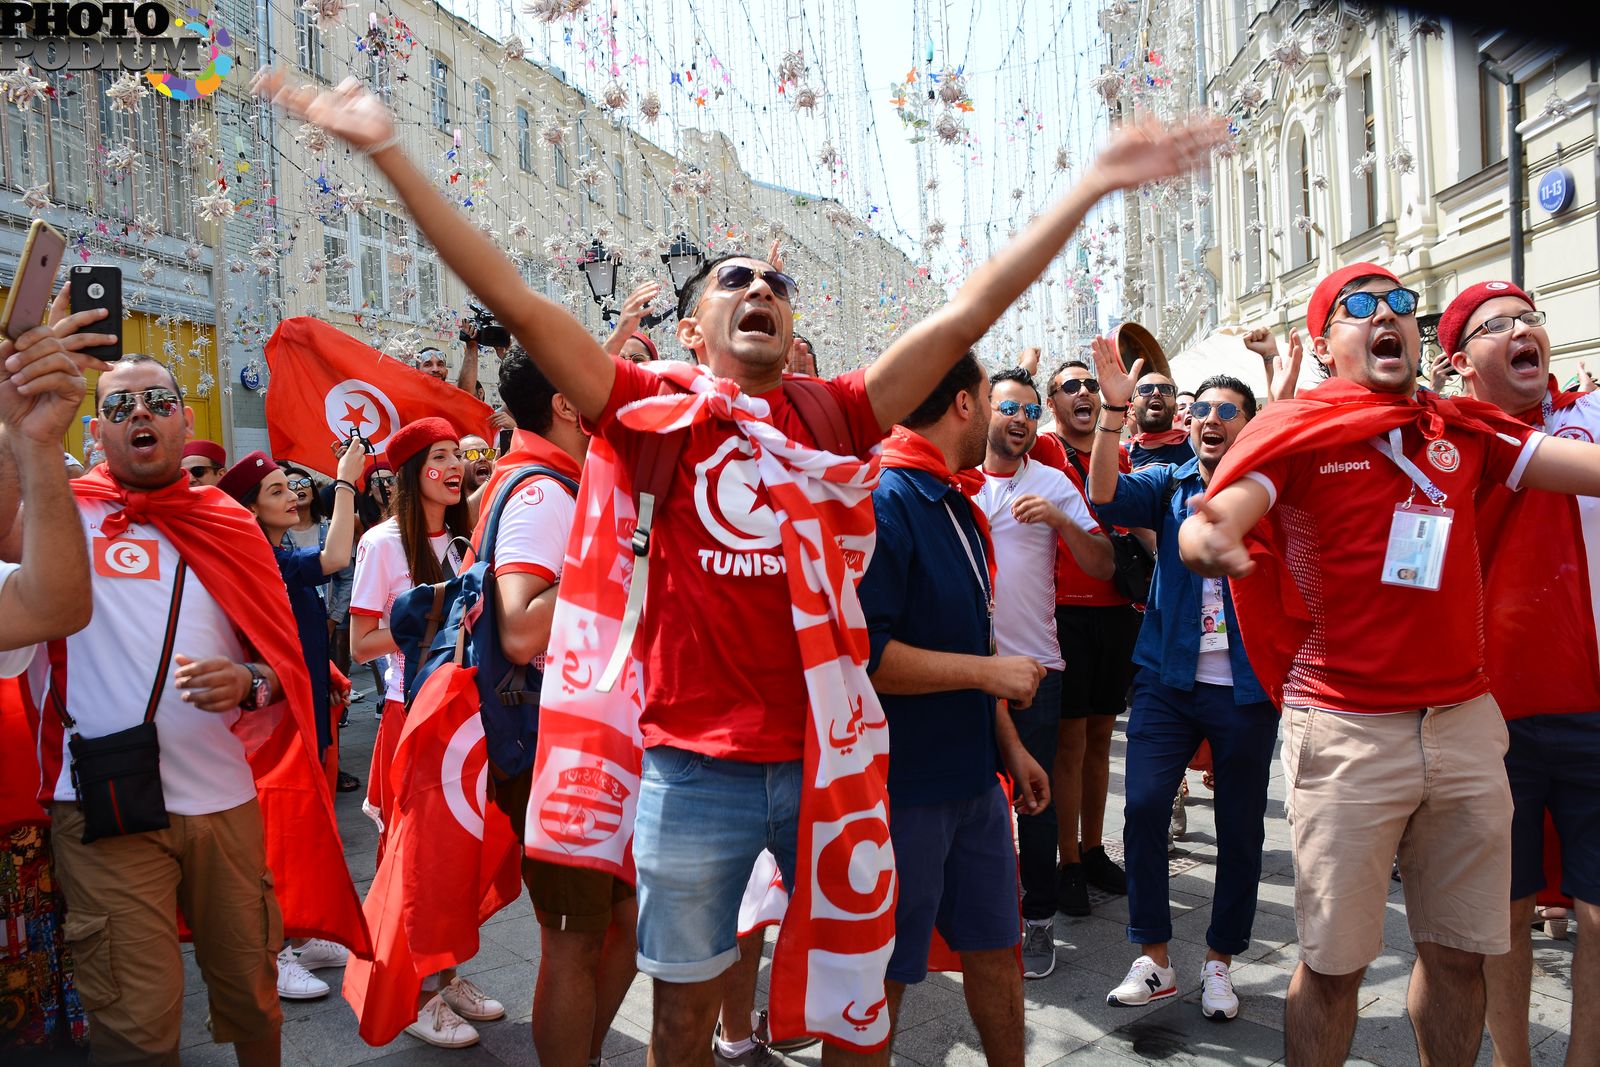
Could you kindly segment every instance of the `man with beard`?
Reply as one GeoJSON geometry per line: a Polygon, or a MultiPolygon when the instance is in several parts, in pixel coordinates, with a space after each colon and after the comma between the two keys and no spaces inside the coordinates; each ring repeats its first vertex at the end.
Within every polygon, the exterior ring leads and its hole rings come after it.
{"type": "MultiPolygon", "coordinates": [[[[1218,465],[1256,410],[1255,398],[1243,381],[1221,374],[1202,382],[1189,435],[1197,458],[1180,465],[1160,464],[1121,476],[1109,451],[1092,459],[1089,490],[1104,518],[1158,532],[1157,564],[1134,658],[1140,669],[1134,683],[1127,735],[1125,842],[1129,895],[1128,939],[1142,949],[1123,982],[1107,995],[1108,1004],[1136,1006],[1178,995],[1176,972],[1168,951],[1173,932],[1168,892],[1167,850],[1163,842],[1174,793],[1201,743],[1209,742],[1218,773],[1216,789],[1217,881],[1201,974],[1201,1011],[1215,1021],[1235,1018],[1239,1005],[1230,976],[1231,959],[1249,946],[1261,871],[1267,791],[1279,716],[1248,665],[1226,580],[1200,576],[1181,565],[1176,542],[1189,497],[1203,493],[1218,465]]],[[[1096,367],[1108,407],[1129,402],[1139,366],[1125,372],[1112,342],[1095,340],[1096,367]]],[[[1099,429],[1108,436],[1120,432],[1121,419],[1106,418],[1099,429]]]]}
{"type": "Polygon", "coordinates": [[[471,519],[476,524],[483,490],[494,472],[498,450],[493,447],[481,436],[468,433],[461,438],[460,445],[464,467],[462,493],[469,503],[471,519]]]}
{"type": "MultiPolygon", "coordinates": [[[[1011,705],[1015,727],[1025,748],[1041,766],[1052,766],[1058,746],[1063,660],[1056,631],[1054,565],[1058,545],[1067,550],[1084,573],[1099,580],[1112,576],[1114,553],[1077,487],[1060,471],[1030,458],[1042,409],[1039,395],[1028,372],[1019,368],[992,375],[983,486],[974,498],[990,524],[997,567],[994,630],[1000,655],[1032,657],[1046,669],[1031,703],[1011,705]]],[[[1058,826],[1053,802],[1037,813],[1017,817],[1024,918],[1023,976],[1032,979],[1048,977],[1056,963],[1052,923],[1058,906],[1057,846],[1058,826]]]]}
{"type": "MultiPolygon", "coordinates": [[[[1140,626],[1140,614],[1109,578],[1087,574],[1064,546],[1057,550],[1055,574],[1056,624],[1061,655],[1071,672],[1071,684],[1062,685],[1060,705],[1061,726],[1052,774],[1060,859],[1058,907],[1065,915],[1078,917],[1090,915],[1089,884],[1116,895],[1127,892],[1124,871],[1108,856],[1101,841],[1109,782],[1111,741],[1117,716],[1123,711],[1133,673],[1132,654],[1140,626]]],[[[1115,437],[1095,433],[1101,407],[1098,381],[1082,359],[1069,359],[1052,374],[1047,399],[1055,421],[1055,432],[1039,435],[1030,456],[1067,474],[1081,492],[1088,476],[1088,463],[1096,446],[1114,450],[1120,471],[1129,470],[1128,456],[1115,437]]]]}
{"type": "Polygon", "coordinates": [[[1187,426],[1180,422],[1175,426],[1174,422],[1178,412],[1176,387],[1169,377],[1151,371],[1139,379],[1130,402],[1136,430],[1130,441],[1129,458],[1134,470],[1156,463],[1183,464],[1194,458],[1187,426]]]}
{"type": "Polygon", "coordinates": [[[1484,1016],[1484,958],[1509,951],[1512,802],[1503,763],[1508,737],[1485,670],[1485,630],[1477,494],[1498,485],[1594,495],[1600,492],[1600,448],[1539,433],[1482,401],[1447,399],[1417,387],[1421,347],[1416,295],[1384,267],[1362,262],[1335,272],[1316,286],[1306,317],[1315,355],[1336,377],[1290,400],[1277,401],[1240,436],[1179,534],[1183,561],[1205,576],[1228,575],[1253,669],[1282,708],[1300,954],[1285,1010],[1289,1062],[1320,1065],[1344,1062],[1353,1032],[1362,973],[1381,951],[1391,862],[1397,852],[1416,958],[1407,1004],[1423,1063],[1468,1063],[1478,1052],[1484,1016]]]}
{"type": "MultiPolygon", "coordinates": [[[[1531,489],[1517,494],[1497,489],[1479,506],[1485,569],[1487,671],[1494,697],[1507,721],[1509,741],[1505,762],[1512,795],[1510,953],[1485,960],[1489,1024],[1497,1066],[1524,1067],[1530,1063],[1528,1025],[1532,962],[1531,931],[1537,893],[1545,887],[1545,811],[1553,821],[1560,846],[1561,893],[1573,899],[1581,928],[1600,932],[1600,658],[1593,589],[1600,573],[1600,501],[1531,489]]],[[[1438,339],[1471,395],[1549,433],[1588,442],[1600,435],[1600,397],[1593,393],[1562,392],[1549,372],[1550,340],[1532,298],[1510,282],[1488,281],[1466,288],[1441,315],[1438,339]]],[[[1600,993],[1600,945],[1592,937],[1580,939],[1573,959],[1573,1012],[1566,1059],[1569,1064],[1600,1063],[1600,1017],[1592,1010],[1600,993]]]]}
{"type": "Polygon", "coordinates": [[[1023,1001],[1015,951],[1019,939],[1017,871],[1008,799],[995,776],[1003,767],[1017,785],[1017,810],[1034,816],[1049,802],[1048,778],[1021,742],[1010,714],[997,709],[997,698],[1025,708],[1047,671],[1033,656],[995,654],[995,558],[983,509],[973,497],[983,479],[973,468],[984,460],[990,425],[990,384],[969,352],[884,445],[882,477],[872,496],[878,525],[877,546],[860,588],[872,649],[868,667],[887,716],[895,752],[889,766],[889,833],[897,860],[894,949],[885,974],[892,1031],[906,986],[925,979],[934,929],[961,958],[967,1004],[989,1063],[1009,1067],[1023,1063],[1023,1001]]]}

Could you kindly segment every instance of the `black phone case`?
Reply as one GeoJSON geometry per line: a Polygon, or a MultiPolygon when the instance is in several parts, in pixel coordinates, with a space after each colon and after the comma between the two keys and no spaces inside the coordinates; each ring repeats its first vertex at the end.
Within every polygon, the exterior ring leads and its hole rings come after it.
{"type": "Polygon", "coordinates": [[[69,295],[71,310],[74,314],[102,307],[108,310],[108,316],[89,327],[88,332],[115,334],[117,338],[115,344],[82,350],[85,354],[106,361],[116,361],[122,357],[122,274],[119,268],[112,266],[78,266],[70,268],[69,295]],[[89,295],[90,287],[95,284],[103,286],[104,292],[98,299],[89,295]]]}

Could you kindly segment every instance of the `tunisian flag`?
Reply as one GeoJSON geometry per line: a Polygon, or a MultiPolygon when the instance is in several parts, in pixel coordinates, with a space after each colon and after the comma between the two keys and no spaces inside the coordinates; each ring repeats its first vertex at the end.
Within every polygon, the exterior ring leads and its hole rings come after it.
{"type": "Polygon", "coordinates": [[[266,398],[266,411],[272,455],[333,477],[337,463],[331,446],[358,430],[381,454],[394,430],[418,418],[444,416],[461,434],[490,435],[492,408],[459,388],[430,377],[312,317],[296,317],[283,320],[264,347],[271,379],[266,398]]]}
{"type": "Polygon", "coordinates": [[[428,678],[409,711],[389,774],[396,801],[386,849],[363,908],[376,948],[371,962],[352,958],[346,969],[343,993],[358,1016],[360,1037],[372,1046],[386,1045],[417,1017],[416,1000],[424,977],[472,958],[479,948],[479,926],[519,896],[521,847],[504,812],[486,800],[488,763],[474,669],[446,663],[428,678]]]}

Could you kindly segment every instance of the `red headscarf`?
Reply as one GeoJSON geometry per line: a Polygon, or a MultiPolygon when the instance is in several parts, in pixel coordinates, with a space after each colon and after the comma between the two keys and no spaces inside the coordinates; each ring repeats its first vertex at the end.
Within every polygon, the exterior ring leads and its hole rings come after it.
{"type": "Polygon", "coordinates": [[[268,866],[274,874],[286,935],[326,937],[370,958],[371,941],[345,861],[327,783],[318,757],[311,686],[291,607],[272,550],[252,515],[215,487],[193,486],[184,478],[153,492],[132,491],[118,484],[103,465],[71,484],[77,498],[123,505],[101,525],[105,535],[116,538],[132,521],[153,524],[173,545],[251,648],[278,676],[285,700],[277,706],[244,714],[236,727],[249,752],[265,828],[268,866]]]}

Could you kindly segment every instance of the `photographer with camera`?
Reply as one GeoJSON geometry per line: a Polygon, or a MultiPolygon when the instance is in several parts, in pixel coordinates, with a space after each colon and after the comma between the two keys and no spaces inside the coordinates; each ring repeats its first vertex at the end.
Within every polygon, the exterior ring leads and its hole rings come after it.
{"type": "MultiPolygon", "coordinates": [[[[510,338],[507,329],[496,322],[491,312],[469,302],[470,315],[461,321],[458,336],[465,346],[463,362],[457,380],[457,387],[483,400],[482,388],[479,382],[479,358],[480,346],[486,346],[495,350],[497,360],[504,359],[510,346],[510,338]]],[[[512,425],[507,415],[503,426],[500,421],[503,413],[496,411],[496,429],[507,429],[512,425]]]]}

